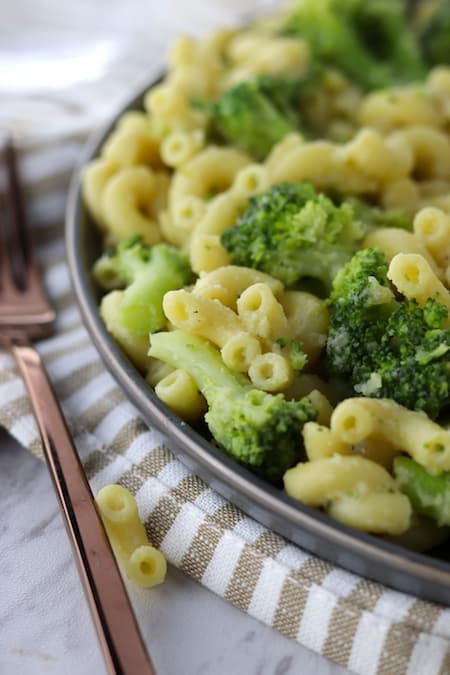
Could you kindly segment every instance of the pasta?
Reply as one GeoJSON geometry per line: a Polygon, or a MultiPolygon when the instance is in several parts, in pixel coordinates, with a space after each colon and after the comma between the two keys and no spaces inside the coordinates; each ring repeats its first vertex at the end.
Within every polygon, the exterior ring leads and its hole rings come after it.
{"type": "Polygon", "coordinates": [[[335,408],[331,418],[331,429],[342,441],[352,444],[356,444],[375,434],[385,437],[395,448],[397,452],[404,451],[411,455],[416,461],[432,471],[450,471],[450,433],[428,418],[422,413],[406,409],[393,401],[362,398],[345,400],[335,408]]]}
{"type": "Polygon", "coordinates": [[[131,493],[120,485],[109,485],[102,488],[96,496],[96,502],[116,558],[130,580],[143,587],[150,588],[163,582],[166,574],[166,561],[161,552],[150,545],[144,527],[139,519],[136,503],[131,493]]]}
{"type": "MultiPolygon", "coordinates": [[[[297,34],[288,9],[242,28],[223,29],[204,39],[178,38],[170,51],[167,74],[144,94],[142,109],[123,113],[96,156],[81,172],[85,208],[102,237],[103,254],[93,266],[93,277],[101,289],[100,314],[110,334],[166,406],[187,423],[193,423],[226,452],[296,499],[353,528],[406,539],[423,516],[396,474],[397,462],[410,462],[432,480],[450,472],[450,435],[444,420],[450,398],[450,64],[436,64],[420,79],[416,73],[394,75],[399,64],[384,59],[363,76],[351,59],[327,58],[309,38],[297,34]],[[154,305],[141,296],[130,303],[128,328],[119,307],[138,266],[142,271],[159,247],[167,247],[167,265],[180,281],[167,283],[154,305]],[[160,342],[178,340],[185,339],[183,354],[164,352],[160,342]],[[191,352],[200,349],[203,356],[200,377],[192,367],[191,352]],[[143,318],[153,312],[162,318],[151,335],[143,318]],[[239,401],[231,419],[217,421],[217,409],[224,415],[239,401]],[[283,404],[288,412],[269,416],[283,404]],[[220,403],[209,400],[213,390],[220,403]]],[[[128,575],[143,582],[153,566],[162,574],[135,520],[130,520],[132,542],[126,540],[118,514],[130,502],[118,487],[100,497],[106,525],[128,575]]],[[[147,275],[148,287],[155,296],[157,283],[147,275]]]]}

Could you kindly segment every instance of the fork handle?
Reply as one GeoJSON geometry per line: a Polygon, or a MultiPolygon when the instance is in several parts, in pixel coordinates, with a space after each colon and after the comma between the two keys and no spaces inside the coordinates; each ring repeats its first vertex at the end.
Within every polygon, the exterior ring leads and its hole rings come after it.
{"type": "Polygon", "coordinates": [[[73,547],[81,578],[91,611],[109,674],[114,675],[156,675],[144,645],[129,599],[75,447],[55,394],[38,352],[30,344],[13,344],[11,348],[26,384],[41,436],[44,452],[62,510],[66,528],[73,547]]]}

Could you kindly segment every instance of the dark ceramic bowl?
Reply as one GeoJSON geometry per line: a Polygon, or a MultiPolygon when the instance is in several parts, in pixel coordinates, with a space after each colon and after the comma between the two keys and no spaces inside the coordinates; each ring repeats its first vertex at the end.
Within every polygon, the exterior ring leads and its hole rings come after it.
{"type": "MultiPolygon", "coordinates": [[[[101,145],[114,124],[115,118],[104,130],[87,144],[82,160],[73,177],[67,206],[66,235],[67,254],[74,290],[87,328],[108,369],[148,423],[159,428],[167,437],[168,444],[184,463],[219,493],[269,528],[315,554],[360,575],[429,600],[450,604],[450,557],[445,548],[435,555],[412,552],[401,546],[358,531],[338,523],[327,516],[292,499],[281,491],[264,482],[221,452],[173,413],[155,396],[142,377],[119,348],[106,330],[98,312],[99,292],[92,279],[91,268],[100,251],[100,240],[82,202],[80,191],[80,171],[82,166],[97,155],[101,145]]],[[[117,116],[127,110],[142,109],[142,94],[130,102],[117,116]]]]}

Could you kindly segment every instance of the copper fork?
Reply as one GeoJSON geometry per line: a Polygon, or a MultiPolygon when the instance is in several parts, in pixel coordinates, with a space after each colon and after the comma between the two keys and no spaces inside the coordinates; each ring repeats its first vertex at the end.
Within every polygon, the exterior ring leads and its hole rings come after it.
{"type": "Polygon", "coordinates": [[[18,174],[16,156],[12,140],[7,140],[2,152],[7,178],[3,207],[0,213],[0,343],[8,348],[15,357],[27,389],[41,437],[44,453],[60,504],[66,528],[73,547],[79,571],[102,649],[108,673],[116,675],[156,675],[144,645],[120,574],[64,417],[39,355],[30,342],[50,335],[54,327],[55,313],[47,299],[33,254],[18,174]]]}

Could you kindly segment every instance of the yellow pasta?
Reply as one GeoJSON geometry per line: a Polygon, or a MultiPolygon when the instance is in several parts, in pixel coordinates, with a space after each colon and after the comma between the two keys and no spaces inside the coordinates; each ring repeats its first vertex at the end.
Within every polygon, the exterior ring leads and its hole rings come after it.
{"type": "Polygon", "coordinates": [[[165,294],[163,302],[164,312],[168,319],[175,327],[206,338],[220,347],[224,346],[229,339],[238,333],[244,332],[245,328],[239,317],[229,308],[218,301],[195,295],[181,289],[176,291],[171,291],[165,294]]]}
{"type": "Polygon", "coordinates": [[[285,291],[280,297],[280,302],[283,307],[290,329],[291,336],[301,342],[302,348],[308,357],[308,367],[312,366],[317,360],[324,348],[326,341],[328,330],[329,317],[327,309],[324,302],[310,293],[299,291],[285,291]]]}
{"type": "Polygon", "coordinates": [[[352,495],[342,495],[337,499],[333,500],[327,509],[330,516],[347,525],[363,531],[382,534],[399,535],[406,531],[410,526],[412,511],[411,505],[406,495],[396,492],[389,492],[385,493],[379,493],[359,495],[356,498],[352,495]]]}
{"type": "Polygon", "coordinates": [[[90,214],[98,227],[105,231],[106,227],[103,213],[102,202],[103,193],[108,182],[117,171],[118,167],[116,163],[110,160],[100,158],[92,160],[83,170],[82,175],[82,185],[83,199],[90,214]]]}
{"type": "Polygon", "coordinates": [[[260,341],[254,336],[247,332],[241,331],[232,335],[226,340],[221,349],[221,355],[225,365],[234,371],[247,373],[251,365],[257,357],[261,355],[262,349],[260,341]]]}
{"type": "Polygon", "coordinates": [[[332,432],[328,427],[316,422],[307,422],[303,427],[302,432],[306,454],[309,461],[313,461],[333,456],[335,454],[351,454],[351,446],[343,441],[332,432]]]}
{"type": "Polygon", "coordinates": [[[208,198],[211,194],[214,195],[227,189],[231,186],[238,171],[250,163],[250,158],[242,152],[232,148],[209,146],[196,155],[174,174],[172,181],[169,200],[170,208],[174,208],[175,204],[181,199],[191,195],[202,198],[208,198]]]}
{"type": "Polygon", "coordinates": [[[413,154],[408,144],[395,139],[390,141],[373,129],[368,128],[360,130],[352,140],[346,144],[344,152],[345,160],[347,165],[364,175],[379,182],[397,180],[408,175],[413,165],[413,154]]]}
{"type": "Polygon", "coordinates": [[[172,132],[164,138],[161,144],[161,157],[166,165],[174,168],[178,168],[185,164],[197,154],[201,150],[205,143],[205,136],[202,130],[190,131],[177,130],[172,132]]]}
{"type": "Polygon", "coordinates": [[[123,120],[109,137],[101,150],[101,154],[104,159],[113,163],[120,167],[127,167],[139,165],[147,165],[153,168],[159,169],[163,166],[160,154],[160,141],[152,131],[149,118],[142,113],[134,112],[132,117],[126,116],[123,120]]]}
{"type": "Polygon", "coordinates": [[[428,418],[424,413],[409,410],[393,401],[384,399],[354,398],[341,402],[334,410],[331,420],[331,430],[346,443],[357,444],[376,434],[384,438],[399,451],[403,451],[411,455],[416,461],[424,466],[431,472],[450,470],[450,432],[428,418]]]}
{"type": "Polygon", "coordinates": [[[378,228],[367,234],[363,242],[363,247],[374,248],[380,248],[385,254],[389,262],[399,253],[406,254],[414,254],[421,255],[429,263],[435,274],[441,274],[433,257],[426,247],[423,240],[410,232],[396,228],[378,228]]]}
{"type": "Polygon", "coordinates": [[[392,476],[382,467],[370,460],[357,456],[334,454],[335,455],[300,464],[284,473],[284,484],[287,494],[308,505],[318,507],[326,507],[330,515],[353,527],[368,531],[380,533],[399,534],[409,527],[412,510],[408,498],[400,493],[392,476]],[[390,508],[383,508],[383,503],[388,504],[390,508]],[[393,506],[396,513],[390,512],[393,506]]]}
{"type": "Polygon", "coordinates": [[[246,289],[254,284],[262,283],[268,286],[271,290],[275,297],[279,297],[283,289],[283,285],[279,280],[274,278],[267,274],[251,268],[243,267],[232,265],[227,265],[215,269],[208,273],[201,274],[194,286],[192,293],[219,300],[223,304],[234,310],[237,310],[237,301],[240,296],[246,289]]]}
{"type": "Polygon", "coordinates": [[[246,288],[241,294],[237,301],[237,312],[244,326],[249,332],[271,341],[275,341],[280,338],[285,338],[290,336],[290,327],[282,306],[275,297],[270,287],[263,283],[256,283],[246,288]]]}
{"type": "Polygon", "coordinates": [[[157,199],[161,185],[157,179],[156,175],[150,168],[140,166],[123,169],[114,175],[107,183],[103,191],[101,203],[104,220],[107,228],[118,239],[124,239],[133,234],[141,234],[147,244],[154,244],[160,241],[161,235],[156,218],[157,199]]]}
{"type": "Polygon", "coordinates": [[[165,559],[161,552],[150,545],[144,527],[139,519],[138,511],[135,499],[129,491],[119,485],[109,485],[102,488],[96,496],[96,502],[115,556],[128,578],[138,585],[149,588],[164,582],[167,567],[165,559]]]}
{"type": "Polygon", "coordinates": [[[201,418],[206,413],[206,402],[204,398],[200,393],[191,376],[185,371],[181,369],[176,369],[158,381],[155,387],[155,392],[159,398],[184,420],[191,422],[201,418]]]}
{"type": "Polygon", "coordinates": [[[437,128],[443,126],[443,118],[438,107],[432,97],[426,94],[425,89],[417,87],[399,87],[371,93],[363,98],[357,113],[361,124],[377,128],[384,132],[415,125],[424,125],[437,128]]]}
{"type": "Polygon", "coordinates": [[[279,392],[286,388],[292,381],[294,373],[289,361],[281,354],[273,352],[268,352],[255,357],[250,366],[248,372],[249,377],[251,381],[257,388],[270,392],[279,392]]]}
{"type": "Polygon", "coordinates": [[[415,254],[408,254],[398,253],[392,260],[389,267],[387,276],[401,293],[409,299],[415,299],[422,308],[428,299],[432,298],[444,305],[450,310],[450,293],[435,274],[427,261],[423,256],[415,254]]]}
{"type": "Polygon", "coordinates": [[[450,140],[447,134],[428,126],[416,125],[395,132],[390,136],[391,140],[408,144],[411,150],[413,157],[413,164],[410,172],[422,179],[429,178],[450,178],[450,140]]]}
{"type": "Polygon", "coordinates": [[[216,234],[198,233],[194,233],[189,245],[190,255],[190,261],[193,271],[199,274],[203,272],[209,272],[229,264],[229,255],[221,243],[220,235],[216,234]]]}
{"type": "Polygon", "coordinates": [[[414,221],[414,232],[416,236],[423,244],[440,266],[446,268],[450,262],[450,217],[446,213],[439,209],[434,207],[427,207],[419,211],[416,215],[414,221]]]}

